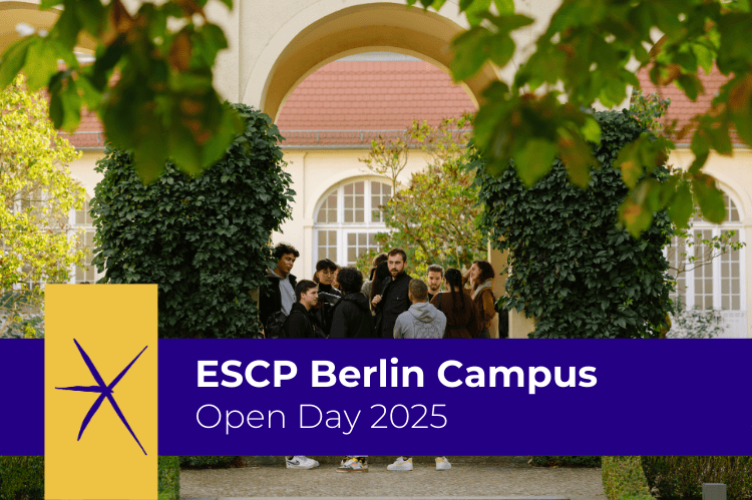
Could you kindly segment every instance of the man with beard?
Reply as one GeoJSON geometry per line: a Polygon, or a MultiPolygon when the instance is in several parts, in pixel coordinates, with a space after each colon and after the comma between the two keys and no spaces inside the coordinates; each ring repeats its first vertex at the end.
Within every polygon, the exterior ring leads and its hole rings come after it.
{"type": "Polygon", "coordinates": [[[382,293],[374,297],[372,302],[376,309],[376,337],[381,338],[393,338],[395,324],[398,316],[409,309],[411,302],[409,298],[409,285],[412,278],[405,273],[406,253],[401,248],[396,248],[389,251],[387,262],[390,276],[385,279],[380,288],[382,293]]]}
{"type": "Polygon", "coordinates": [[[434,296],[438,295],[441,290],[444,278],[444,270],[442,266],[435,264],[431,264],[427,269],[428,300],[429,304],[434,296]]]}

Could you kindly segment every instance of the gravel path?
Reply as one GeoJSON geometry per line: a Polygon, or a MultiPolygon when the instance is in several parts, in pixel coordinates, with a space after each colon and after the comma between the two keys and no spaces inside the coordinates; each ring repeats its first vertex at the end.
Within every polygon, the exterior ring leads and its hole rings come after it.
{"type": "Polygon", "coordinates": [[[523,466],[490,464],[468,465],[454,465],[450,471],[436,472],[434,464],[415,464],[413,472],[389,472],[384,465],[371,465],[369,473],[338,473],[334,465],[325,465],[313,470],[290,470],[280,467],[256,467],[216,470],[183,470],[180,477],[181,499],[216,499],[258,497],[378,497],[405,498],[478,498],[519,497],[534,498],[555,497],[576,500],[606,500],[603,489],[600,469],[570,468],[532,468],[523,466]]]}

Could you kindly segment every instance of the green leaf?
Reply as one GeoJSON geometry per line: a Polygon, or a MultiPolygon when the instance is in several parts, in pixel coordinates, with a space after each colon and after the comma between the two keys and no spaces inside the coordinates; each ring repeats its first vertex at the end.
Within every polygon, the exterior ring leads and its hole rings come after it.
{"type": "Polygon", "coordinates": [[[628,198],[620,205],[619,212],[619,216],[620,220],[626,227],[628,231],[633,237],[638,238],[645,231],[650,228],[653,218],[652,213],[644,206],[636,202],[632,198],[628,198]]]}
{"type": "Polygon", "coordinates": [[[551,170],[557,151],[555,144],[544,139],[532,138],[525,141],[521,138],[517,139],[523,144],[515,148],[514,158],[516,170],[518,175],[522,181],[527,187],[531,187],[551,170]]]}
{"type": "Polygon", "coordinates": [[[687,172],[691,175],[698,173],[706,163],[709,156],[709,150],[696,156],[689,168],[687,172]]]}
{"type": "Polygon", "coordinates": [[[99,36],[106,14],[105,9],[99,0],[77,0],[78,5],[76,9],[76,14],[82,28],[92,36],[99,36]]]}
{"type": "Polygon", "coordinates": [[[233,141],[235,136],[242,133],[244,125],[240,117],[236,111],[225,106],[222,113],[221,123],[218,129],[218,133],[213,137],[204,145],[203,156],[203,162],[206,166],[210,165],[219,160],[233,141]]]}
{"type": "Polygon", "coordinates": [[[515,49],[515,44],[511,37],[507,34],[497,35],[490,38],[489,44],[490,56],[492,62],[500,68],[502,68],[506,66],[513,56],[515,49]]]}
{"type": "Polygon", "coordinates": [[[696,203],[700,206],[703,217],[710,222],[719,224],[722,223],[726,216],[725,204],[723,194],[716,186],[714,177],[702,174],[691,181],[696,203]]]}
{"type": "Polygon", "coordinates": [[[499,14],[501,15],[514,13],[515,9],[514,0],[493,0],[499,14]]]}
{"type": "Polygon", "coordinates": [[[471,26],[477,26],[483,19],[482,13],[487,13],[491,5],[492,0],[472,0],[469,2],[464,2],[461,0],[460,5],[461,11],[465,12],[468,21],[471,26]],[[464,8],[462,3],[466,4],[464,8]]]}
{"type": "Polygon", "coordinates": [[[693,204],[691,191],[688,183],[685,182],[679,185],[673,201],[668,208],[668,213],[671,220],[673,222],[681,229],[685,229],[689,227],[689,220],[692,214],[694,204],[693,204]]]}
{"type": "Polygon", "coordinates": [[[600,145],[601,131],[600,125],[598,123],[594,118],[588,117],[583,125],[580,130],[582,135],[585,140],[600,145]]]}
{"type": "Polygon", "coordinates": [[[66,2],[66,7],[61,14],[53,28],[50,35],[56,38],[67,48],[71,50],[75,47],[81,27],[81,23],[76,13],[77,9],[74,2],[66,2]]]}
{"type": "Polygon", "coordinates": [[[737,130],[739,136],[747,145],[752,145],[752,77],[749,73],[742,77],[738,78],[739,81],[735,84],[731,90],[728,105],[729,110],[737,130]]]}
{"type": "Polygon", "coordinates": [[[678,88],[682,89],[692,102],[696,101],[698,94],[705,93],[701,82],[698,76],[694,74],[683,74],[674,81],[678,88]]]}
{"type": "Polygon", "coordinates": [[[57,72],[57,59],[54,57],[50,57],[50,51],[49,45],[43,38],[38,38],[29,46],[24,71],[27,77],[27,83],[31,91],[36,91],[48,85],[51,77],[57,72]]]}
{"type": "Polygon", "coordinates": [[[39,10],[47,10],[51,8],[59,5],[64,4],[64,2],[60,0],[41,0],[39,7],[39,10]]]}
{"type": "Polygon", "coordinates": [[[452,45],[455,50],[455,56],[450,65],[455,82],[463,81],[475,75],[481,68],[487,59],[487,55],[485,47],[491,34],[488,30],[482,27],[474,27],[467,31],[462,33],[452,41],[452,45]]]}
{"type": "Polygon", "coordinates": [[[706,74],[709,74],[712,69],[713,63],[715,57],[713,53],[709,48],[704,45],[699,43],[692,44],[692,49],[697,59],[699,66],[704,70],[706,74]]]}
{"type": "Polygon", "coordinates": [[[26,62],[28,49],[29,47],[38,37],[30,36],[21,39],[8,46],[0,59],[0,90],[4,90],[7,86],[11,84],[26,62]]]}

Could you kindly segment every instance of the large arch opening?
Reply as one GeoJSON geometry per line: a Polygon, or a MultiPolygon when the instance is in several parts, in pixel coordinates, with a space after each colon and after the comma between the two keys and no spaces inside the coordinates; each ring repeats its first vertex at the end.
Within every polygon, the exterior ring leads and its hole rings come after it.
{"type": "MultiPolygon", "coordinates": [[[[464,19],[459,16],[453,19],[435,12],[424,12],[420,7],[406,8],[404,3],[366,3],[342,8],[342,4],[355,3],[338,1],[338,8],[304,27],[299,25],[300,21],[293,17],[276,35],[277,40],[270,44],[255,64],[244,94],[244,102],[257,105],[275,120],[287,98],[304,79],[319,68],[342,57],[365,52],[384,51],[417,57],[447,72],[453,55],[450,45],[452,38],[464,30],[464,19]]],[[[498,78],[496,69],[489,64],[470,80],[462,84],[472,97],[476,107],[486,86],[498,78]]],[[[310,20],[310,13],[306,13],[306,18],[310,20]]],[[[452,9],[444,8],[447,13],[452,9]]]]}

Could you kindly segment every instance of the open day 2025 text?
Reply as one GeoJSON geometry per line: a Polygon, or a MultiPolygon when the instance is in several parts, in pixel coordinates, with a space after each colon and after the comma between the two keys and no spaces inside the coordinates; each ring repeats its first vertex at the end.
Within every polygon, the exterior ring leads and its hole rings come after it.
{"type": "MultiPolygon", "coordinates": [[[[401,428],[444,428],[449,422],[441,410],[446,404],[398,404],[388,407],[382,404],[373,404],[365,415],[361,408],[355,412],[337,409],[322,409],[318,405],[309,403],[299,405],[299,414],[291,418],[279,409],[252,410],[222,409],[208,402],[199,407],[196,413],[196,422],[204,429],[224,429],[226,436],[232,430],[247,426],[251,429],[285,427],[293,418],[301,429],[311,429],[323,426],[330,429],[340,429],[345,436],[351,434],[359,420],[373,429],[401,428]]],[[[548,387],[552,382],[558,387],[577,387],[590,388],[596,386],[595,367],[554,367],[553,374],[549,368],[541,366],[529,366],[526,373],[520,366],[465,367],[458,360],[448,360],[440,365],[437,374],[439,382],[447,388],[468,387],[511,387],[514,381],[519,389],[528,386],[528,393],[533,396],[538,389],[548,387]]],[[[393,357],[388,367],[386,359],[379,359],[379,366],[366,366],[361,370],[350,365],[338,370],[332,361],[317,360],[311,361],[311,387],[322,388],[333,387],[338,384],[346,388],[365,387],[424,387],[424,372],[419,366],[398,366],[399,360],[393,357]],[[375,385],[372,379],[375,374],[378,381],[375,385]]],[[[284,382],[294,379],[299,371],[293,361],[277,360],[271,364],[263,360],[254,360],[244,366],[240,360],[226,360],[221,365],[221,375],[210,368],[219,366],[219,360],[199,360],[197,366],[198,388],[239,387],[245,382],[254,388],[281,387],[284,382]]]]}

